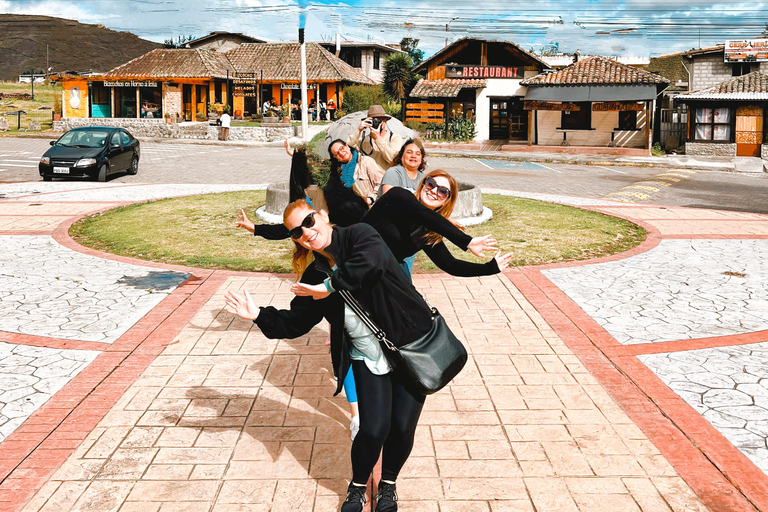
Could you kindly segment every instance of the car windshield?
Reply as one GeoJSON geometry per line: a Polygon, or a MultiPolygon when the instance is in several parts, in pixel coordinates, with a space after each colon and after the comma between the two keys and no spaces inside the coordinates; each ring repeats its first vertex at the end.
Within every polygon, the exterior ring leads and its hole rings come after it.
{"type": "Polygon", "coordinates": [[[75,147],[92,148],[96,148],[103,147],[106,143],[108,132],[102,131],[74,130],[67,133],[60,138],[57,143],[59,145],[75,147]]]}

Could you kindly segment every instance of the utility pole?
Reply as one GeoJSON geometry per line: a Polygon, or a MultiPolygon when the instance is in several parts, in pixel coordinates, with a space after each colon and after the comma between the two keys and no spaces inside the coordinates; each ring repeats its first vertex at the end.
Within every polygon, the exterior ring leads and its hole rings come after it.
{"type": "MultiPolygon", "coordinates": [[[[449,27],[450,23],[460,18],[458,17],[460,16],[454,16],[447,24],[446,22],[445,29],[446,33],[450,32],[449,31],[449,27]]],[[[447,48],[448,42],[448,35],[446,35],[445,41],[445,45],[447,48]]]]}

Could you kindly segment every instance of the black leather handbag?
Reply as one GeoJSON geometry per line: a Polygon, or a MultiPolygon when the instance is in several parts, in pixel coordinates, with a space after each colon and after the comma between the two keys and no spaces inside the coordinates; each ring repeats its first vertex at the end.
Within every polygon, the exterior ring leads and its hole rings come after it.
{"type": "Polygon", "coordinates": [[[432,313],[432,326],[429,332],[420,338],[399,348],[388,340],[385,333],[377,326],[355,298],[346,290],[339,291],[345,302],[364,322],[377,338],[389,362],[399,369],[407,376],[414,391],[426,395],[435,393],[447,385],[462,369],[466,363],[468,356],[463,344],[452,332],[436,308],[430,306],[432,313]]]}

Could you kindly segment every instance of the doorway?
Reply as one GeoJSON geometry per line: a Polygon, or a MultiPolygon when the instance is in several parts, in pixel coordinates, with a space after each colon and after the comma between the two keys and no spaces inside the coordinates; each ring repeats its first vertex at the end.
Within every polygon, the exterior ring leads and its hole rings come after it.
{"type": "Polygon", "coordinates": [[[527,140],[528,136],[528,112],[524,110],[524,105],[523,98],[519,97],[510,97],[506,98],[490,98],[490,117],[489,138],[492,140],[527,140]]]}
{"type": "Polygon", "coordinates": [[[761,157],[761,146],[763,139],[763,128],[764,112],[762,106],[749,105],[738,107],[736,113],[736,118],[735,137],[737,148],[737,156],[761,157]]]}

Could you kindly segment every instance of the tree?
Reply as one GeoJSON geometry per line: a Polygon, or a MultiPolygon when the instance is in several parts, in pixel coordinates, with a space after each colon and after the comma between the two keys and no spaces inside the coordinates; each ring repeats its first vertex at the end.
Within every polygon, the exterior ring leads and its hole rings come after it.
{"type": "Polygon", "coordinates": [[[402,53],[393,53],[384,61],[384,68],[383,85],[385,94],[395,101],[398,101],[401,105],[401,117],[404,112],[405,100],[415,85],[417,76],[412,70],[413,62],[409,54],[402,53]]]}
{"type": "Polygon", "coordinates": [[[404,37],[400,42],[400,48],[410,56],[412,60],[414,66],[418,65],[423,62],[424,56],[424,52],[417,48],[420,40],[417,38],[404,37]]]}
{"type": "Polygon", "coordinates": [[[192,35],[180,35],[176,38],[166,39],[164,42],[164,48],[183,48],[185,44],[197,38],[192,35]]]}

